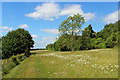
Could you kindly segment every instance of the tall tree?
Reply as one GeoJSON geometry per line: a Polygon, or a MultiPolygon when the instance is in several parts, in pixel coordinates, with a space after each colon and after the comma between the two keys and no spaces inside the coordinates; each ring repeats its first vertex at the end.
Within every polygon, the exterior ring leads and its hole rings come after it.
{"type": "Polygon", "coordinates": [[[91,39],[96,37],[96,34],[93,30],[91,25],[87,25],[89,26],[85,28],[82,33],[82,48],[83,50],[88,49],[94,48],[93,47],[92,45],[94,45],[90,42],[93,41],[91,39]]]}
{"type": "Polygon", "coordinates": [[[74,51],[74,38],[75,40],[74,35],[77,35],[81,30],[81,28],[85,21],[84,17],[81,16],[83,15],[78,14],[74,14],[76,15],[70,16],[65,20],[62,22],[59,28],[59,32],[61,32],[63,34],[70,34],[72,37],[71,42],[72,40],[72,51],[74,51]]]}

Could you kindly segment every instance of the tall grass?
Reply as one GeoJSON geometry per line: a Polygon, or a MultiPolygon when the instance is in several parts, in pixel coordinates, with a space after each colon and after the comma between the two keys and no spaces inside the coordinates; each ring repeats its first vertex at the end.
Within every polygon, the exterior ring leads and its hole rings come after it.
{"type": "Polygon", "coordinates": [[[13,56],[10,58],[2,60],[2,76],[4,76],[4,75],[9,73],[9,71],[17,65],[27,57],[23,54],[20,54],[16,56],[13,56]]]}

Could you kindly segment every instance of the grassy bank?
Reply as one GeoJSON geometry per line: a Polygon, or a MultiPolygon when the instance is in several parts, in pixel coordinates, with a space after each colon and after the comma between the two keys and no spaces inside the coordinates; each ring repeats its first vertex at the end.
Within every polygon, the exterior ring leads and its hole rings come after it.
{"type": "Polygon", "coordinates": [[[10,57],[12,58],[4,59],[2,61],[2,76],[3,76],[9,73],[10,70],[16,66],[22,62],[20,61],[22,61],[26,58],[25,54],[19,54],[15,56],[10,57]]]}
{"type": "Polygon", "coordinates": [[[70,51],[64,52],[58,52],[52,51],[40,50],[30,51],[35,55],[32,55],[21,63],[21,64],[11,70],[9,74],[5,75],[4,78],[117,78],[118,76],[118,50],[116,49],[96,49],[94,50],[82,51],[68,52],[70,51]]]}

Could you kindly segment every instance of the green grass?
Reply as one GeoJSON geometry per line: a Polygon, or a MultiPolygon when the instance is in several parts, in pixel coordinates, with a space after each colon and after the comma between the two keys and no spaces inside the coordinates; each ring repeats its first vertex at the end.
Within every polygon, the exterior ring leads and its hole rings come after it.
{"type": "Polygon", "coordinates": [[[32,51],[30,52],[34,54],[32,55],[26,59],[19,65],[12,69],[9,73],[10,74],[5,75],[4,78],[118,78],[118,50],[116,49],[94,49],[96,50],[81,51],[69,52],[71,51],[63,52],[58,52],[52,51],[40,50],[32,51]]]}
{"type": "Polygon", "coordinates": [[[10,69],[11,70],[16,66],[22,62],[20,61],[22,61],[27,57],[23,54],[19,54],[15,56],[13,55],[12,57],[7,59],[3,59],[1,62],[1,65],[2,69],[1,67],[2,71],[2,76],[3,76],[9,73],[10,69]]]}

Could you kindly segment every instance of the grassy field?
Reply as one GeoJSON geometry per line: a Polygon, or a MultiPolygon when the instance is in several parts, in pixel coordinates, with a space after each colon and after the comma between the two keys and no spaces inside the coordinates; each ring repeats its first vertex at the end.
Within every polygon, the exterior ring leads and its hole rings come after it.
{"type": "Polygon", "coordinates": [[[26,59],[19,65],[12,69],[9,74],[5,75],[4,78],[118,78],[118,50],[116,49],[96,49],[94,50],[82,51],[68,52],[70,51],[64,52],[60,52],[50,51],[40,50],[32,51],[30,52],[34,54],[32,55],[26,59]]]}

